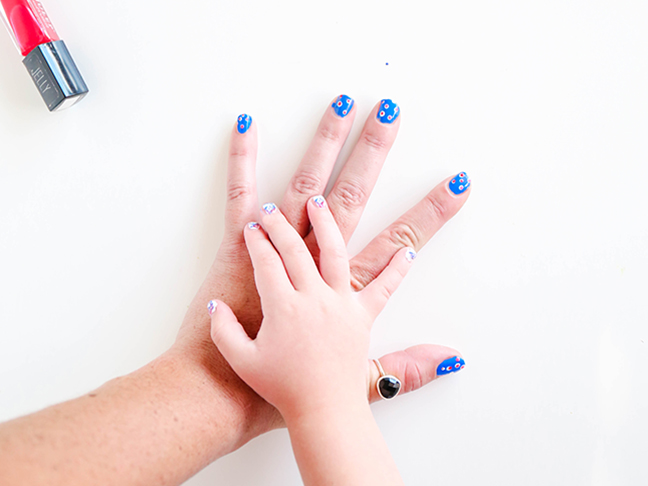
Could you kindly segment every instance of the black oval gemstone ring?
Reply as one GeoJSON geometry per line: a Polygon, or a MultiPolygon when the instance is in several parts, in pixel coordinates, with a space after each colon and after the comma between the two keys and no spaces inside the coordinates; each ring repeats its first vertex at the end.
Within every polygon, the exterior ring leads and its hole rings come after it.
{"type": "Polygon", "coordinates": [[[373,359],[381,375],[376,384],[378,393],[383,399],[388,400],[395,398],[398,394],[401,388],[401,381],[396,377],[392,375],[386,375],[378,359],[373,359]]]}

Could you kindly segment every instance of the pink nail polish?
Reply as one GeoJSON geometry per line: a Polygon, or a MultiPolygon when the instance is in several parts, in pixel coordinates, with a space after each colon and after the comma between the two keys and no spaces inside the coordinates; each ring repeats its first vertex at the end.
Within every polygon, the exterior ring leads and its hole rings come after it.
{"type": "Polygon", "coordinates": [[[269,215],[272,214],[277,211],[277,206],[273,203],[267,203],[263,205],[262,208],[265,213],[269,215]]]}
{"type": "Polygon", "coordinates": [[[208,309],[209,315],[212,315],[215,311],[218,305],[217,301],[213,300],[211,300],[208,304],[208,309]]]}
{"type": "Polygon", "coordinates": [[[326,204],[326,202],[323,196],[319,195],[313,198],[313,203],[319,208],[324,208],[326,204]]]}
{"type": "Polygon", "coordinates": [[[405,254],[405,259],[406,257],[407,261],[411,263],[412,262],[416,259],[417,255],[415,251],[411,248],[408,248],[405,254]]]}

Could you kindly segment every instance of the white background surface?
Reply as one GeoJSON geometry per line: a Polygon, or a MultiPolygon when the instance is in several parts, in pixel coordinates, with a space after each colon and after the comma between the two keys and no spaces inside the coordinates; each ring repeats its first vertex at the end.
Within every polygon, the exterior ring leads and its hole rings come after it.
{"type": "MultiPolygon", "coordinates": [[[[353,1],[115,1],[49,0],[44,4],[86,78],[92,93],[78,106],[59,114],[49,115],[7,35],[0,40],[0,421],[88,392],[110,378],[135,370],[167,349],[222,237],[226,141],[237,114],[250,113],[258,124],[260,200],[278,200],[328,103],[341,92],[356,98],[359,113],[347,152],[374,103],[390,97],[402,107],[401,131],[349,249],[354,253],[446,176],[465,169],[473,180],[473,194],[465,207],[422,252],[406,282],[376,324],[373,345],[375,356],[421,342],[437,342],[461,349],[467,369],[393,402],[377,404],[374,411],[407,484],[516,485],[636,485],[648,483],[645,463],[648,429],[647,217],[648,135],[648,4],[640,0],[495,2],[353,1]]],[[[264,436],[197,475],[188,485],[300,485],[285,430],[264,436]]]]}

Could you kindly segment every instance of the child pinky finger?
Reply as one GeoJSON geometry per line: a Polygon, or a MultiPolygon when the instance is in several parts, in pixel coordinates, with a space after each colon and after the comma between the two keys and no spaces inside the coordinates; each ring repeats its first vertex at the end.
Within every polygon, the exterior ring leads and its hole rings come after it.
{"type": "Polygon", "coordinates": [[[359,293],[359,297],[364,306],[371,312],[374,317],[380,313],[401,283],[411,267],[413,262],[416,257],[416,252],[411,248],[407,247],[399,250],[393,257],[387,267],[383,270],[379,276],[375,279],[359,293]]]}

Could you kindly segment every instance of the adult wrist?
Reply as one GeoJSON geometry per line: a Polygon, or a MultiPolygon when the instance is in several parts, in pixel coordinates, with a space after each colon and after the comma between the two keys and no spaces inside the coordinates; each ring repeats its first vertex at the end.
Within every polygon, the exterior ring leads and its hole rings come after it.
{"type": "Polygon", "coordinates": [[[206,354],[197,349],[192,352],[175,346],[148,365],[170,401],[183,406],[180,412],[191,426],[200,427],[205,438],[211,446],[210,462],[239,448],[252,439],[268,431],[282,426],[283,422],[279,413],[252,390],[236,375],[218,352],[214,348],[213,353],[206,354]]]}

